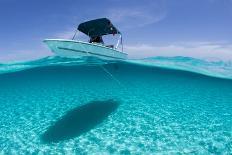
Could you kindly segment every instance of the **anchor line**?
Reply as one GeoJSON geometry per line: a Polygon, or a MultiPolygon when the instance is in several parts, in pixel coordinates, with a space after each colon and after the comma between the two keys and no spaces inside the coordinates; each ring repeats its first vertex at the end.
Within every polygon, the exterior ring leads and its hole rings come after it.
{"type": "MultiPolygon", "coordinates": [[[[127,88],[115,77],[114,76],[114,75],[107,70],[101,63],[99,66],[104,72],[108,74],[111,78],[112,79],[118,84],[124,88],[127,88]]],[[[84,46],[81,47],[85,49],[83,50],[86,51],[87,55],[90,56],[91,56],[84,46]]]]}

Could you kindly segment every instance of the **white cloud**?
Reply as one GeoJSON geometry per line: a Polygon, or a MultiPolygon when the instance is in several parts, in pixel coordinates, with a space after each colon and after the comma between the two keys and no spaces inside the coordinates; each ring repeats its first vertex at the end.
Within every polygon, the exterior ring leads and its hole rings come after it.
{"type": "Polygon", "coordinates": [[[65,39],[71,39],[73,36],[75,32],[75,28],[74,26],[71,30],[71,28],[63,31],[62,32],[58,32],[53,35],[54,38],[65,39]]]}
{"type": "MultiPolygon", "coordinates": [[[[63,39],[72,39],[75,33],[75,31],[76,27],[74,27],[69,29],[68,29],[64,31],[56,33],[52,36],[52,38],[63,39]]],[[[88,40],[88,36],[87,36],[81,32],[79,31],[78,30],[75,38],[79,38],[81,40],[88,40]]]]}
{"type": "MultiPolygon", "coordinates": [[[[206,59],[223,60],[227,61],[228,60],[232,60],[232,43],[220,42],[215,43],[211,42],[178,42],[180,43],[175,43],[167,45],[161,45],[163,46],[157,45],[145,44],[127,45],[124,47],[124,51],[128,54],[129,58],[142,58],[160,56],[184,56],[196,58],[206,59]]],[[[4,53],[4,55],[0,55],[0,62],[17,61],[26,60],[30,60],[39,58],[51,55],[53,55],[53,53],[51,53],[49,49],[44,46],[40,49],[34,50],[21,50],[15,51],[12,53],[7,52],[9,53],[8,54],[4,53]]]]}
{"type": "Polygon", "coordinates": [[[36,59],[41,58],[47,56],[53,55],[54,54],[50,52],[48,48],[40,48],[42,49],[32,50],[14,50],[12,53],[8,52],[3,54],[5,55],[1,55],[0,53],[0,63],[15,61],[23,61],[36,59]]]}
{"type": "Polygon", "coordinates": [[[188,42],[184,43],[178,43],[160,46],[148,44],[141,44],[125,46],[125,50],[129,55],[130,58],[141,58],[159,56],[184,56],[197,58],[210,59],[231,60],[232,60],[232,44],[225,43],[221,43],[201,42],[188,42]]]}
{"type": "Polygon", "coordinates": [[[165,14],[159,14],[155,16],[154,16],[148,12],[144,12],[139,10],[119,9],[113,9],[108,12],[108,17],[114,21],[116,23],[126,23],[124,24],[123,24],[125,28],[136,27],[140,27],[157,22],[158,22],[165,18],[165,14]]]}
{"type": "Polygon", "coordinates": [[[162,20],[166,17],[167,11],[164,6],[164,1],[162,0],[161,1],[145,0],[144,2],[143,0],[143,5],[137,6],[139,5],[134,6],[133,3],[125,6],[116,7],[110,8],[110,9],[106,11],[106,16],[111,19],[115,23],[119,23],[125,27],[122,28],[140,27],[158,22],[162,20]]]}

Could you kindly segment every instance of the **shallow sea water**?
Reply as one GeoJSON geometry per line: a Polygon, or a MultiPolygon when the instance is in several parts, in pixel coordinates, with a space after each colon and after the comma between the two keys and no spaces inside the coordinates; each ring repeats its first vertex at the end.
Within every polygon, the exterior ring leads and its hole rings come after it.
{"type": "Polygon", "coordinates": [[[124,62],[119,62],[97,65],[78,65],[72,62],[68,65],[60,64],[55,64],[47,66],[40,66],[37,62],[35,67],[0,74],[0,154],[65,154],[90,154],[94,153],[101,154],[219,154],[232,154],[232,80],[207,76],[195,73],[158,67],[141,65],[124,62]],[[111,75],[105,72],[103,66],[111,75]]]}

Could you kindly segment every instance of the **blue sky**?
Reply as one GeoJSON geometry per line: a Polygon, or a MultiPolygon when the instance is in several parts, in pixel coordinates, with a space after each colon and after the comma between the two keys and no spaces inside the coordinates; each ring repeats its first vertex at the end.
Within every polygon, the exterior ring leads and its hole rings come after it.
{"type": "Polygon", "coordinates": [[[41,1],[33,0],[0,0],[0,62],[15,60],[24,60],[33,59],[46,56],[52,54],[42,41],[45,38],[71,38],[75,29],[79,23],[91,19],[103,17],[110,18],[114,24],[120,29],[123,34],[125,47],[131,58],[139,58],[153,56],[189,56],[198,58],[232,60],[232,0],[130,0],[126,1],[122,0],[103,0],[99,1],[89,0],[39,0],[41,1]]]}

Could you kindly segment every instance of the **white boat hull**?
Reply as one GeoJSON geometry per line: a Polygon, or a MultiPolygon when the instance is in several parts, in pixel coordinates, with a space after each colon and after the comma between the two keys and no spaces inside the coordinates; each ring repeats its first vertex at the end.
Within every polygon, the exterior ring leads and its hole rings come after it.
{"type": "Polygon", "coordinates": [[[48,46],[51,50],[52,52],[62,57],[76,58],[92,56],[93,57],[97,57],[102,59],[111,60],[122,60],[127,59],[127,54],[119,51],[115,49],[99,44],[90,43],[79,41],[74,40],[56,39],[45,39],[44,41],[48,46]]]}

